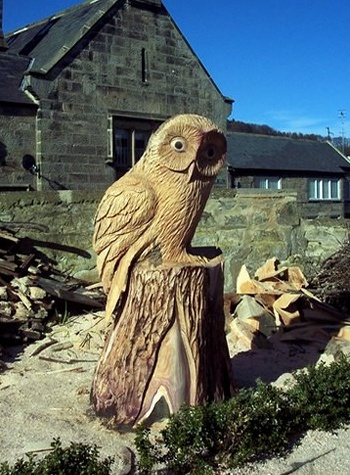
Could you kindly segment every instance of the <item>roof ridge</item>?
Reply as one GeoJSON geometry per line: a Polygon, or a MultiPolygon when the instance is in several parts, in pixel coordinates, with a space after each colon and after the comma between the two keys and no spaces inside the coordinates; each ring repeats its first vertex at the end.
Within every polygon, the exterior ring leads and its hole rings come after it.
{"type": "Polygon", "coordinates": [[[303,138],[298,138],[290,137],[282,135],[276,135],[262,134],[247,132],[236,131],[228,130],[227,133],[230,134],[238,134],[246,136],[260,137],[265,138],[282,139],[290,141],[303,142],[320,143],[324,143],[327,141],[319,140],[314,140],[303,138]]]}

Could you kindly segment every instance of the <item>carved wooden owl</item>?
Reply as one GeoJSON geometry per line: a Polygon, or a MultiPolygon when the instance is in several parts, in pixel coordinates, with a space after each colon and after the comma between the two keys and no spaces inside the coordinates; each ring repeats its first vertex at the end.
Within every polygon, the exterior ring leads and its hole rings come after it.
{"type": "Polygon", "coordinates": [[[97,265],[103,287],[108,297],[106,311],[107,318],[111,315],[126,287],[131,266],[140,258],[156,251],[160,257],[160,262],[183,263],[198,262],[199,258],[189,254],[190,244],[215,179],[225,160],[226,142],[224,134],[208,119],[198,115],[184,114],[168,119],[150,137],[146,150],[139,161],[130,171],[108,188],[97,210],[93,243],[97,256],[97,265]]]}

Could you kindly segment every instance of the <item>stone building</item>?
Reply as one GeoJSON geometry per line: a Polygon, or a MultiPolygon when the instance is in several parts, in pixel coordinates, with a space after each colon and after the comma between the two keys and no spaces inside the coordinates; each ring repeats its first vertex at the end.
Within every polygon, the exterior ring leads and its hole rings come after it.
{"type": "MultiPolygon", "coordinates": [[[[85,190],[105,188],[132,166],[142,153],[151,131],[169,116],[180,113],[196,113],[208,116],[224,128],[232,107],[232,100],[223,96],[160,0],[89,0],[74,7],[0,37],[0,189],[80,189],[85,190]],[[30,172],[23,169],[23,162],[30,172]]],[[[2,0],[0,2],[2,20],[2,0]]]]}
{"type": "Polygon", "coordinates": [[[227,136],[228,144],[228,159],[230,182],[232,188],[270,190],[283,190],[297,192],[298,201],[302,215],[306,218],[312,218],[324,216],[333,218],[350,217],[350,195],[349,191],[350,163],[343,154],[328,142],[299,140],[277,136],[268,136],[235,132],[228,132],[227,136]]]}

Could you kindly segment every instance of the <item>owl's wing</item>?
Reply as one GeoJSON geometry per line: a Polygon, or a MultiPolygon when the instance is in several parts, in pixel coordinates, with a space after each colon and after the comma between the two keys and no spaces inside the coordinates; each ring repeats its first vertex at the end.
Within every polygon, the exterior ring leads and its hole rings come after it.
{"type": "Polygon", "coordinates": [[[145,248],[149,243],[146,231],[155,214],[156,202],[154,190],[141,178],[126,175],[107,190],[98,208],[95,218],[95,230],[93,240],[93,247],[97,254],[97,265],[103,287],[108,297],[106,309],[106,319],[111,315],[127,283],[130,265],[145,248]]]}

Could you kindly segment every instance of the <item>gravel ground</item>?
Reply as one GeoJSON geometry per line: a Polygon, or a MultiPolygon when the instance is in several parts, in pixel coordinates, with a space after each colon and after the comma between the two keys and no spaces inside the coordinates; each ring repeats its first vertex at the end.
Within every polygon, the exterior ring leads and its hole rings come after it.
{"type": "MultiPolygon", "coordinates": [[[[6,355],[8,369],[0,375],[0,462],[7,461],[11,463],[27,453],[45,453],[54,437],[60,437],[64,445],[72,441],[97,444],[100,448],[102,456],[115,456],[114,475],[134,473],[134,435],[130,433],[120,433],[110,429],[92,413],[89,401],[89,395],[93,374],[103,339],[100,327],[104,322],[101,314],[90,314],[78,317],[67,325],[56,327],[50,337],[58,342],[43,349],[49,338],[28,346],[23,352],[13,348],[6,355]]],[[[335,434],[314,431],[308,433],[287,457],[272,459],[226,473],[240,475],[285,475],[289,474],[306,475],[350,475],[350,447],[349,428],[343,428],[335,434]]],[[[299,350],[283,345],[274,349],[240,353],[232,360],[236,382],[242,385],[250,384],[257,375],[262,375],[265,380],[273,380],[315,358],[313,351],[299,350]]]]}
{"type": "Polygon", "coordinates": [[[60,437],[63,445],[68,445],[71,441],[97,445],[103,457],[112,455],[116,460],[114,467],[115,474],[130,473],[133,456],[129,449],[133,447],[133,434],[122,434],[108,428],[103,420],[94,417],[90,405],[89,396],[94,371],[103,340],[99,327],[104,326],[103,315],[90,314],[78,317],[68,324],[55,327],[50,337],[30,345],[22,352],[15,348],[7,352],[7,370],[0,375],[0,462],[7,461],[12,464],[18,457],[22,457],[27,453],[43,454],[50,448],[50,444],[54,438],[60,437]],[[58,342],[44,348],[53,339],[58,342]]]}
{"type": "Polygon", "coordinates": [[[274,458],[264,462],[254,464],[231,472],[226,473],[234,475],[287,475],[291,474],[300,475],[350,475],[350,461],[349,450],[350,448],[349,427],[340,430],[335,434],[313,431],[308,432],[300,444],[289,455],[284,458],[274,458]]]}

